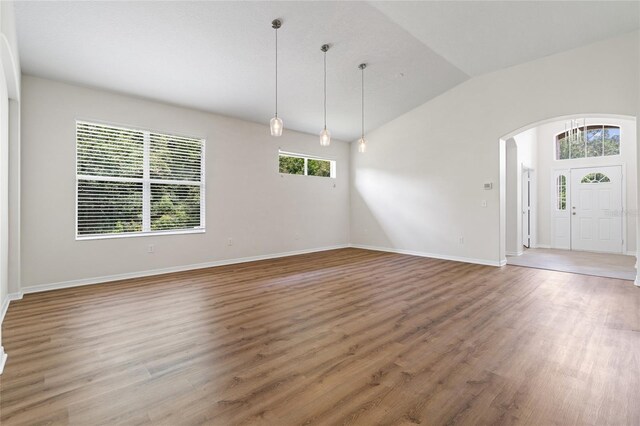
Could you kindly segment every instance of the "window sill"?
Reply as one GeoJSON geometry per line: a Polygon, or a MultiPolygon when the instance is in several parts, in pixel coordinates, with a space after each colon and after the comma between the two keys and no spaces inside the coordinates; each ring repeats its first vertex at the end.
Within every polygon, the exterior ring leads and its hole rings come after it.
{"type": "Polygon", "coordinates": [[[138,232],[134,233],[112,234],[95,235],[85,236],[76,236],[76,241],[111,239],[126,238],[171,235],[198,234],[202,234],[206,232],[206,229],[202,228],[197,229],[181,230],[164,231],[160,231],[138,232]]]}

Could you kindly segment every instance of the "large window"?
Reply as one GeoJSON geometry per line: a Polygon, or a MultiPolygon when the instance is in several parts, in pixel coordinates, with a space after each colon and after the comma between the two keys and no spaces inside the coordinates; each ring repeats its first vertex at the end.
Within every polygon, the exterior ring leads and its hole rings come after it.
{"type": "Polygon", "coordinates": [[[291,153],[280,151],[279,156],[279,172],[285,174],[303,175],[310,176],[328,177],[335,178],[335,161],[331,160],[307,156],[300,154],[291,153]]]}
{"type": "Polygon", "coordinates": [[[76,235],[77,239],[183,232],[204,232],[204,140],[101,124],[77,121],[76,126],[77,190],[77,224],[76,235]]]}
{"type": "Polygon", "coordinates": [[[556,159],[560,160],[582,158],[608,156],[620,154],[620,128],[616,126],[604,125],[590,125],[586,127],[586,134],[584,126],[579,128],[580,137],[572,140],[565,132],[561,133],[556,136],[556,159]]]}

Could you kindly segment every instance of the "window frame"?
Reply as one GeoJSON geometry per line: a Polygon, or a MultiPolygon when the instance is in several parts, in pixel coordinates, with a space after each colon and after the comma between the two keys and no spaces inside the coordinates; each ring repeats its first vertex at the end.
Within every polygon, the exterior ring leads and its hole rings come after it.
{"type": "MultiPolygon", "coordinates": [[[[599,123],[601,124],[591,124],[584,126],[580,126],[579,129],[583,132],[587,132],[590,130],[594,130],[599,128],[603,130],[602,149],[602,155],[594,156],[588,156],[587,153],[588,149],[587,144],[589,142],[585,142],[584,151],[585,149],[585,155],[581,157],[573,157],[569,154],[569,158],[560,158],[560,141],[564,139],[565,131],[560,132],[555,135],[554,140],[553,155],[554,161],[560,161],[581,160],[597,158],[617,157],[621,156],[622,136],[622,126],[615,124],[599,123]],[[605,155],[604,138],[604,129],[609,128],[617,129],[619,133],[618,150],[618,154],[605,155]]],[[[569,147],[569,153],[571,152],[571,147],[569,147]]]]}
{"type": "Polygon", "coordinates": [[[322,178],[336,179],[337,164],[337,160],[330,158],[304,154],[281,150],[278,150],[278,174],[282,175],[299,176],[322,178]],[[280,171],[279,165],[279,161],[281,156],[297,158],[302,158],[304,161],[304,165],[303,174],[286,173],[280,171]],[[330,176],[324,176],[308,175],[308,160],[313,160],[326,161],[330,163],[330,176]]]}
{"type": "Polygon", "coordinates": [[[165,235],[198,234],[206,233],[206,205],[205,201],[206,179],[206,137],[192,136],[172,132],[160,131],[140,127],[116,124],[99,120],[75,119],[75,176],[75,241],[141,237],[165,235]],[[134,232],[82,235],[78,234],[78,189],[80,180],[97,180],[107,182],[142,183],[143,190],[142,199],[142,225],[143,231],[134,232]],[[118,129],[143,133],[143,178],[126,178],[107,176],[78,175],[78,124],[106,126],[118,129]],[[201,152],[201,159],[200,182],[194,181],[154,179],[150,178],[150,145],[151,133],[169,137],[173,136],[200,140],[202,145],[201,152]],[[188,229],[162,230],[151,230],[151,183],[160,184],[173,184],[200,187],[200,227],[188,229]]]}

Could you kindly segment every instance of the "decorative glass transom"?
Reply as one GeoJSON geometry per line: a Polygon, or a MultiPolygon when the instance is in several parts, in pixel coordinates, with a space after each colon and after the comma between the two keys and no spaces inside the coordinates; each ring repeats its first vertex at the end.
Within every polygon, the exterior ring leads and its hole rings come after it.
{"type": "Polygon", "coordinates": [[[594,183],[609,183],[610,179],[605,175],[601,173],[591,173],[586,175],[582,178],[581,183],[585,184],[594,183]]]}
{"type": "Polygon", "coordinates": [[[556,160],[561,160],[620,155],[620,127],[611,125],[590,125],[576,128],[576,133],[563,132],[556,136],[556,160]]]}

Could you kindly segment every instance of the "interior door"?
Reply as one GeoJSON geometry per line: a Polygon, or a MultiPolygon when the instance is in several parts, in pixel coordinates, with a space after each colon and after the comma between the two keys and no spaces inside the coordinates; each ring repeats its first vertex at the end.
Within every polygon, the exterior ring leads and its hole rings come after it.
{"type": "Polygon", "coordinates": [[[524,247],[530,248],[531,234],[531,172],[527,170],[523,172],[522,181],[522,242],[524,247]]]}
{"type": "Polygon", "coordinates": [[[571,224],[572,228],[571,237],[572,250],[576,250],[600,252],[621,253],[623,245],[622,232],[622,171],[621,166],[574,169],[571,170],[571,224]]]}

